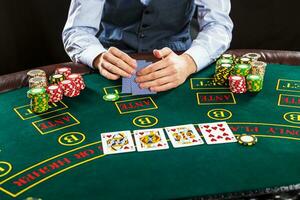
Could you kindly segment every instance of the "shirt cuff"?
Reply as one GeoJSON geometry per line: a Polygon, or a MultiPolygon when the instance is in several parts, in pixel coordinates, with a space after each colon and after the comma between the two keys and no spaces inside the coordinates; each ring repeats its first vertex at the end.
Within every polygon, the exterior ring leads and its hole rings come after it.
{"type": "Polygon", "coordinates": [[[191,56],[196,64],[197,68],[197,72],[198,72],[209,65],[214,61],[209,55],[206,49],[203,47],[199,45],[192,45],[185,53],[191,56]]]}
{"type": "Polygon", "coordinates": [[[83,51],[80,57],[80,62],[94,69],[93,62],[96,57],[102,53],[108,51],[100,45],[90,45],[88,48],[83,51]]]}

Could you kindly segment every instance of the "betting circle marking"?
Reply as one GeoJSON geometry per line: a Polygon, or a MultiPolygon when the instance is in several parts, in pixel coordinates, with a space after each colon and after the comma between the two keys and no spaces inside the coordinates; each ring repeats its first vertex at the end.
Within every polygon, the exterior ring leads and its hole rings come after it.
{"type": "Polygon", "coordinates": [[[296,124],[300,124],[300,112],[287,112],[289,113],[285,113],[283,117],[285,121],[286,120],[288,122],[296,124]],[[289,117],[291,118],[288,118],[289,117]]]}
{"type": "Polygon", "coordinates": [[[4,161],[0,161],[0,177],[2,177],[8,174],[12,169],[12,165],[9,163],[4,161]]]}
{"type": "Polygon", "coordinates": [[[86,138],[84,134],[79,132],[70,132],[66,133],[62,135],[58,138],[58,142],[62,145],[67,146],[74,146],[79,144],[83,142],[85,139],[86,138]]]}
{"type": "Polygon", "coordinates": [[[159,122],[158,118],[155,117],[150,115],[141,115],[143,116],[139,116],[133,119],[133,123],[135,126],[145,128],[154,126],[159,122]]]}
{"type": "Polygon", "coordinates": [[[226,120],[231,118],[232,116],[232,115],[231,111],[224,109],[213,109],[211,110],[207,113],[207,115],[208,117],[215,120],[226,120]],[[220,115],[220,117],[217,116],[220,115]]]}

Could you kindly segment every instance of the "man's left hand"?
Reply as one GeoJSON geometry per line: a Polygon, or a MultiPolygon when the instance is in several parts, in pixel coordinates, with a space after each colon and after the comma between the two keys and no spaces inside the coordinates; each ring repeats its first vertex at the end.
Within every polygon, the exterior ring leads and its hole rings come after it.
{"type": "Polygon", "coordinates": [[[137,73],[136,81],[141,88],[148,88],[152,91],[157,92],[165,91],[176,87],[184,83],[185,81],[191,74],[196,72],[196,65],[193,59],[187,54],[178,55],[169,48],[164,48],[160,50],[153,50],[154,57],[161,58],[161,60],[148,66],[137,73]]]}

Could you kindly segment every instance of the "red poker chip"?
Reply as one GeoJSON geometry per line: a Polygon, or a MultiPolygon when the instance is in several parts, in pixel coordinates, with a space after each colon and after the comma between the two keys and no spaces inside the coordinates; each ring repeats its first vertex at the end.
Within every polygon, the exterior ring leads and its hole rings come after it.
{"type": "Polygon", "coordinates": [[[55,74],[61,74],[65,76],[66,77],[68,77],[71,73],[71,68],[67,67],[61,67],[63,68],[58,68],[55,70],[55,74]]]}
{"type": "Polygon", "coordinates": [[[76,83],[76,87],[81,90],[85,89],[85,84],[81,75],[79,74],[72,74],[68,76],[68,79],[74,81],[76,83]]]}

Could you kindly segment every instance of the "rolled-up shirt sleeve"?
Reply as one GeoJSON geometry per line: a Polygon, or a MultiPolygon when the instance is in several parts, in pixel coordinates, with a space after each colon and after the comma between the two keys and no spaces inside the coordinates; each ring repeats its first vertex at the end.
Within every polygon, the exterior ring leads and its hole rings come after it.
{"type": "Polygon", "coordinates": [[[217,58],[229,48],[232,37],[232,33],[233,25],[232,21],[229,15],[231,7],[230,0],[220,0],[216,1],[208,0],[195,0],[198,9],[197,12],[199,27],[199,32],[197,36],[193,41],[191,46],[185,53],[191,56],[195,62],[197,66],[197,71],[199,71],[215,61],[216,57],[217,58]]]}
{"type": "Polygon", "coordinates": [[[85,64],[93,68],[93,62],[96,57],[100,54],[106,51],[106,50],[101,44],[96,36],[99,31],[100,24],[105,0],[72,0],[70,6],[67,21],[62,34],[62,37],[65,50],[71,59],[72,61],[85,64]]]}

